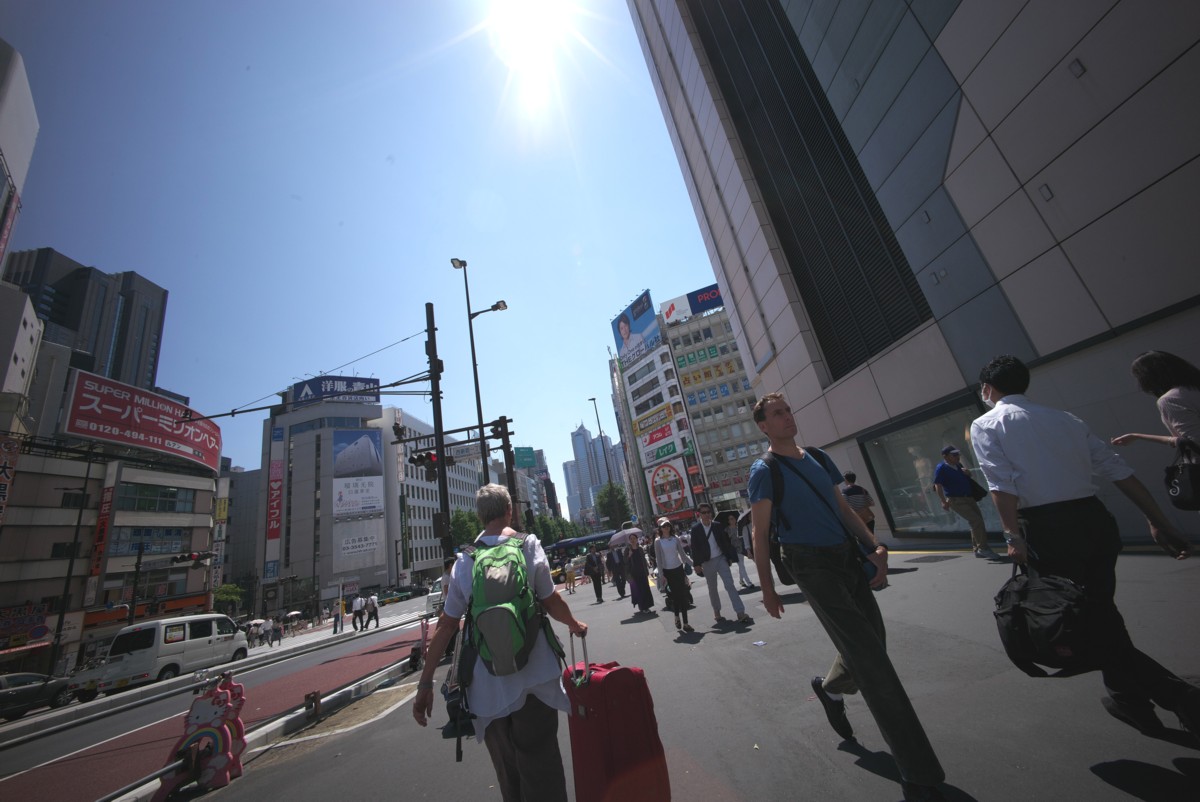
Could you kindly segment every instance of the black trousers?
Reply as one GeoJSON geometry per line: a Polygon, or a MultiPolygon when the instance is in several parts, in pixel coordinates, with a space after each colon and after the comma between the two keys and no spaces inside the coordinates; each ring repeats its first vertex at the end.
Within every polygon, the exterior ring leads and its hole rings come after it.
{"type": "Polygon", "coordinates": [[[1101,668],[1103,681],[1111,697],[1120,703],[1147,708],[1153,703],[1170,710],[1176,709],[1192,686],[1182,680],[1135,647],[1114,599],[1116,586],[1115,565],[1122,546],[1116,521],[1099,499],[1091,497],[1020,509],[1031,565],[1041,573],[1066,577],[1082,586],[1089,605],[1089,628],[1092,641],[1103,649],[1101,668]]]}

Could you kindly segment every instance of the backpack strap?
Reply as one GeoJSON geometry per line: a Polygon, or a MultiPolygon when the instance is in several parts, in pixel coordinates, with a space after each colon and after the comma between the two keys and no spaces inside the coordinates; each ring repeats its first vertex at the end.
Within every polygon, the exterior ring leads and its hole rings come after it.
{"type": "MultiPolygon", "coordinates": [[[[783,462],[786,467],[805,482],[816,496],[824,501],[840,525],[847,540],[853,545],[861,547],[859,542],[847,529],[835,505],[826,496],[822,495],[810,479],[789,462],[783,462]]],[[[804,446],[805,453],[810,453],[826,473],[828,473],[830,463],[826,454],[822,451],[814,447],[804,446]]]]}

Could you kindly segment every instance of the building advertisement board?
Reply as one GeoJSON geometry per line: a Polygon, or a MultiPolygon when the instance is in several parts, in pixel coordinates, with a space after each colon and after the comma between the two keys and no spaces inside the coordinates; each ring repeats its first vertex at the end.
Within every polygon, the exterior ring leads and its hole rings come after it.
{"type": "Polygon", "coordinates": [[[332,560],[334,573],[368,569],[386,565],[387,559],[385,546],[386,522],[383,516],[365,519],[335,520],[333,526],[333,549],[332,560]]]}
{"type": "Polygon", "coordinates": [[[269,455],[266,500],[266,537],[262,578],[273,580],[278,577],[281,548],[284,478],[286,446],[283,427],[274,425],[271,429],[271,441],[269,455]]]}
{"type": "Polygon", "coordinates": [[[687,470],[681,457],[660,464],[646,470],[647,482],[650,492],[650,496],[657,515],[663,515],[691,508],[693,504],[689,486],[686,476],[687,470]]]}
{"type": "MultiPolygon", "coordinates": [[[[109,486],[102,489],[98,510],[96,528],[94,534],[90,560],[89,576],[96,577],[101,576],[105,558],[112,515],[112,501],[114,493],[114,488],[109,486]]],[[[85,604],[93,603],[94,599],[90,600],[85,597],[85,604]]]]}
{"type": "Polygon", "coordinates": [[[221,446],[221,430],[210,420],[202,420],[194,411],[172,399],[100,376],[75,369],[70,383],[64,433],[83,438],[119,444],[176,456],[204,465],[214,471],[219,469],[221,446]]]}
{"type": "Polygon", "coordinates": [[[670,300],[660,305],[660,311],[666,324],[673,323],[723,306],[723,299],[720,292],[719,285],[715,283],[670,300]]]}
{"type": "Polygon", "coordinates": [[[380,403],[379,380],[375,378],[332,376],[320,376],[293,385],[291,390],[292,408],[294,409],[321,401],[352,403],[380,403]]]}
{"type": "Polygon", "coordinates": [[[658,346],[661,341],[661,334],[656,314],[648,290],[639,295],[612,323],[612,327],[621,370],[625,371],[658,346]]]}
{"type": "Polygon", "coordinates": [[[3,525],[4,516],[10,491],[15,474],[20,448],[20,440],[10,436],[0,436],[0,526],[3,525]]]}
{"type": "Polygon", "coordinates": [[[384,507],[382,456],[382,432],[378,429],[364,430],[334,430],[333,435],[333,482],[334,504],[333,512],[335,516],[356,515],[366,513],[382,512],[384,507]]]}

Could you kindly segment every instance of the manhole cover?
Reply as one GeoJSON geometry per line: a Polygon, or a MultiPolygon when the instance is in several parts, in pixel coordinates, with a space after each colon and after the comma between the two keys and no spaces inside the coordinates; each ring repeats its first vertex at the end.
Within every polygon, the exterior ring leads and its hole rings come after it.
{"type": "Polygon", "coordinates": [[[963,555],[928,555],[906,560],[909,563],[931,563],[955,559],[963,555]]]}

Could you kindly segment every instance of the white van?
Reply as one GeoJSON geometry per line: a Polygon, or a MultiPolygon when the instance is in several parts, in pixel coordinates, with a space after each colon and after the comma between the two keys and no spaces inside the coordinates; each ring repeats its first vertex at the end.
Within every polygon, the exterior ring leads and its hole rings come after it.
{"type": "Polygon", "coordinates": [[[173,678],[182,674],[245,658],[248,652],[247,637],[229,617],[218,614],[202,614],[189,616],[146,621],[125,627],[116,634],[102,666],[74,675],[69,686],[81,701],[88,701],[100,693],[110,693],[144,683],[173,678]]]}

